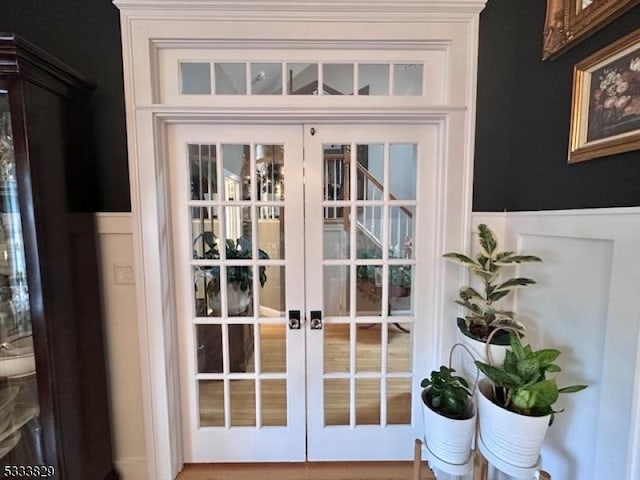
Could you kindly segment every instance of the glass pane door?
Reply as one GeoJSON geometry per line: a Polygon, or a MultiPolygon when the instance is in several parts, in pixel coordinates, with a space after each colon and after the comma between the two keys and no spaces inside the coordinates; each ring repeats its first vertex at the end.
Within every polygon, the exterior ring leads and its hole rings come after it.
{"type": "Polygon", "coordinates": [[[289,319],[303,309],[303,283],[302,176],[302,136],[300,127],[228,127],[181,125],[172,128],[169,142],[177,302],[185,433],[185,462],[238,461],[292,461],[305,459],[304,329],[289,329],[289,319]]]}
{"type": "Polygon", "coordinates": [[[24,248],[19,207],[11,116],[8,99],[8,92],[0,89],[0,466],[11,465],[41,465],[45,463],[39,414],[39,409],[29,296],[26,275],[24,248]]]}
{"type": "Polygon", "coordinates": [[[427,321],[417,313],[426,310],[422,304],[418,265],[427,258],[425,228],[417,222],[427,223],[420,201],[434,194],[425,189],[435,164],[434,131],[428,127],[390,126],[320,126],[305,130],[305,201],[307,304],[308,311],[322,311],[322,325],[315,330],[312,323],[307,340],[308,356],[308,460],[377,460],[410,458],[416,433],[416,381],[413,377],[417,362],[424,362],[424,353],[416,349],[417,334],[425,331],[427,321]]]}

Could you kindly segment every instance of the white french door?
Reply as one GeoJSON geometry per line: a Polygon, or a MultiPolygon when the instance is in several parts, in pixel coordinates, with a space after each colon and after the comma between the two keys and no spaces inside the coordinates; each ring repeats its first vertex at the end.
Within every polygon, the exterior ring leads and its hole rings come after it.
{"type": "Polygon", "coordinates": [[[428,309],[419,285],[428,285],[433,225],[429,203],[435,196],[435,159],[438,147],[435,127],[398,125],[232,126],[172,124],[169,131],[170,189],[175,282],[180,355],[181,391],[185,462],[244,461],[364,460],[410,459],[419,426],[416,369],[427,362],[418,342],[424,341],[426,322],[417,313],[428,309]]]}

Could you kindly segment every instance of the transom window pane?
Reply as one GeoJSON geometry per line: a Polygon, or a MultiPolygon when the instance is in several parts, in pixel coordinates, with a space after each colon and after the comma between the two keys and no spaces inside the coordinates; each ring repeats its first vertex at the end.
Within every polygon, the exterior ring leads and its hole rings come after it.
{"type": "Polygon", "coordinates": [[[257,95],[282,95],[282,64],[278,63],[251,63],[251,93],[257,95]]]}
{"type": "Polygon", "coordinates": [[[354,64],[325,64],[323,67],[323,95],[353,95],[354,71],[354,64]]]}
{"type": "Polygon", "coordinates": [[[246,82],[246,64],[242,63],[215,63],[215,88],[216,94],[239,95],[247,95],[246,82]]]}
{"type": "Polygon", "coordinates": [[[423,64],[396,64],[394,67],[394,86],[393,95],[404,96],[415,96],[424,94],[422,90],[423,78],[423,64]]]}
{"type": "Polygon", "coordinates": [[[211,79],[210,64],[207,63],[184,62],[180,64],[181,93],[187,95],[192,95],[196,94],[203,95],[207,95],[211,94],[211,79]]]}
{"type": "Polygon", "coordinates": [[[318,65],[314,63],[292,63],[287,65],[287,77],[286,81],[288,86],[287,90],[290,95],[318,95],[318,65]]]}

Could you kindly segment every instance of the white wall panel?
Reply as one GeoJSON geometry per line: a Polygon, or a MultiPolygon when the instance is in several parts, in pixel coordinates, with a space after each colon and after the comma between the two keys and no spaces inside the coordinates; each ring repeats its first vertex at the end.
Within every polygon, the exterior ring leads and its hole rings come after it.
{"type": "Polygon", "coordinates": [[[105,326],[112,425],[112,433],[115,464],[122,480],[142,480],[148,478],[147,468],[141,381],[136,299],[135,292],[135,279],[133,275],[133,247],[131,217],[129,213],[117,214],[98,213],[96,221],[99,241],[101,285],[103,305],[103,319],[105,326]]]}
{"type": "Polygon", "coordinates": [[[595,210],[493,214],[474,214],[473,224],[486,223],[504,232],[500,239],[502,246],[542,257],[544,263],[522,266],[520,274],[537,279],[538,284],[518,292],[515,303],[516,311],[528,326],[527,340],[535,348],[551,346],[563,351],[558,361],[563,370],[558,377],[560,384],[589,383],[589,388],[585,391],[563,397],[558,405],[567,410],[558,415],[546,438],[543,450],[543,467],[551,473],[554,480],[636,480],[640,478],[638,468],[640,391],[638,342],[640,325],[637,303],[640,293],[640,209],[601,209],[595,210]]]}

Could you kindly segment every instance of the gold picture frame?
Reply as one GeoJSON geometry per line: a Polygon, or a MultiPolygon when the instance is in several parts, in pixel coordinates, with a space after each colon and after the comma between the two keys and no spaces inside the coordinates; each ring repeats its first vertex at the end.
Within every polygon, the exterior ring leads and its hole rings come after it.
{"type": "Polygon", "coordinates": [[[543,60],[555,58],[623,13],[635,5],[640,4],[640,0],[547,0],[547,5],[545,23],[543,34],[543,60]]]}
{"type": "Polygon", "coordinates": [[[614,154],[640,149],[640,30],[637,30],[586,58],[575,65],[574,72],[568,162],[574,163],[614,154]]]}

